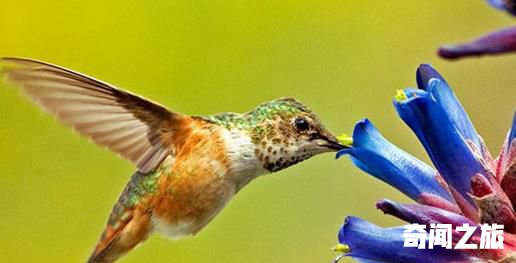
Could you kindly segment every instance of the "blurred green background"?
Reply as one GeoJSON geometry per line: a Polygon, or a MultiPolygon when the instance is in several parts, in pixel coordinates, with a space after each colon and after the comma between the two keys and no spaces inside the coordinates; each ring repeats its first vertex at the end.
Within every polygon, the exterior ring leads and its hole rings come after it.
{"type": "MultiPolygon", "coordinates": [[[[514,24],[510,17],[489,7],[483,0],[383,1],[103,1],[19,1],[2,1],[0,5],[0,56],[20,56],[40,59],[80,71],[158,101],[176,111],[192,114],[210,114],[223,111],[244,112],[264,101],[283,96],[298,98],[317,112],[329,128],[337,132],[350,132],[355,122],[364,117],[370,118],[387,138],[419,157],[428,160],[416,138],[396,115],[390,101],[396,89],[415,85],[415,70],[419,63],[433,63],[452,85],[493,153],[497,153],[508,129],[516,103],[516,56],[476,59],[453,62],[442,61],[434,54],[438,45],[470,39],[491,30],[514,24]]],[[[84,262],[98,238],[113,204],[134,169],[129,163],[81,138],[61,126],[13,89],[0,86],[0,262],[84,262]]],[[[273,175],[259,178],[240,193],[216,219],[195,237],[173,242],[156,235],[120,261],[129,262],[329,262],[334,256],[330,249],[335,244],[337,231],[345,215],[353,214],[384,226],[401,223],[377,211],[374,206],[375,201],[384,197],[407,200],[388,186],[362,173],[345,158],[337,161],[328,153],[273,175]]]]}

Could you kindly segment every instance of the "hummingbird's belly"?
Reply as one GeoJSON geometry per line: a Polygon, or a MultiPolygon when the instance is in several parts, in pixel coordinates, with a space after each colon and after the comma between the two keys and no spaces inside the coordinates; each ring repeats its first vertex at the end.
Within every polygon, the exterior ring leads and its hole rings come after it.
{"type": "Polygon", "coordinates": [[[192,235],[195,223],[192,221],[170,222],[168,220],[157,217],[153,217],[152,222],[154,230],[155,231],[164,236],[174,240],[178,240],[184,237],[192,235]]]}
{"type": "Polygon", "coordinates": [[[202,173],[203,168],[197,168],[197,173],[186,176],[175,176],[162,178],[163,182],[160,185],[160,194],[154,208],[152,221],[154,230],[159,233],[172,239],[179,239],[185,236],[193,235],[199,231],[213,219],[225,206],[235,194],[236,185],[224,176],[217,175],[212,172],[202,173]]]}
{"type": "Polygon", "coordinates": [[[225,206],[229,201],[233,195],[233,190],[214,195],[209,193],[199,195],[190,200],[184,200],[180,201],[173,198],[167,198],[161,201],[160,207],[155,212],[152,219],[153,227],[155,231],[171,239],[180,239],[187,236],[194,235],[207,225],[225,206]],[[198,200],[203,199],[203,201],[198,200]]]}

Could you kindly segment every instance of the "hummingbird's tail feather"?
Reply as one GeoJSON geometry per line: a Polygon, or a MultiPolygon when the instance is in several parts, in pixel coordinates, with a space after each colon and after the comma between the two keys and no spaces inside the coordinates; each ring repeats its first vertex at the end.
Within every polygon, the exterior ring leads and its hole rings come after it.
{"type": "Polygon", "coordinates": [[[136,211],[126,220],[122,220],[117,223],[116,228],[112,226],[108,225],[103,233],[92,254],[88,260],[88,263],[108,263],[113,262],[131,250],[139,244],[146,240],[151,231],[150,224],[150,215],[136,211]]]}
{"type": "Polygon", "coordinates": [[[88,263],[104,263],[113,262],[147,239],[152,230],[151,215],[151,209],[149,203],[151,195],[144,187],[148,187],[152,175],[137,172],[132,176],[131,180],[127,185],[113,208],[104,231],[101,236],[92,254],[88,260],[88,263]]]}

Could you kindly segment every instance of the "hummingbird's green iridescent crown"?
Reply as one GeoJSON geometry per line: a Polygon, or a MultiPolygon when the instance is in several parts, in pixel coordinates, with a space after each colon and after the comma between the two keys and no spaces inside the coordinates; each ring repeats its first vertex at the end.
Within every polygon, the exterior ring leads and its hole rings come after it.
{"type": "Polygon", "coordinates": [[[300,102],[292,98],[281,98],[275,100],[269,101],[261,104],[251,111],[243,114],[234,113],[230,112],[204,117],[205,119],[217,124],[221,125],[229,129],[233,129],[233,128],[246,130],[255,128],[261,124],[265,120],[275,119],[278,116],[288,116],[297,114],[303,112],[310,113],[310,110],[300,102]]]}

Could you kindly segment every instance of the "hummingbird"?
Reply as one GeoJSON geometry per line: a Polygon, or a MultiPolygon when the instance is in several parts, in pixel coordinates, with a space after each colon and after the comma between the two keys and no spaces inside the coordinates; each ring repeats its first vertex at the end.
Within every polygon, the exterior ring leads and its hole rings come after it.
{"type": "Polygon", "coordinates": [[[108,149],[133,163],[136,169],[114,206],[101,236],[88,260],[89,263],[113,262],[143,242],[154,232],[173,239],[194,235],[209,223],[243,187],[259,176],[279,171],[321,153],[338,151],[349,146],[341,144],[331,132],[326,129],[316,114],[300,102],[292,98],[281,98],[263,103],[247,113],[223,113],[206,116],[187,115],[172,111],[155,102],[80,73],[48,63],[24,58],[1,58],[3,66],[0,72],[9,82],[18,87],[46,111],[55,116],[59,121],[100,146],[108,149]]]}

